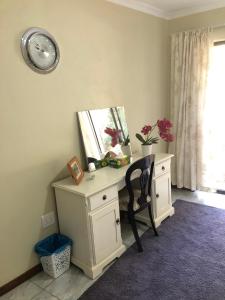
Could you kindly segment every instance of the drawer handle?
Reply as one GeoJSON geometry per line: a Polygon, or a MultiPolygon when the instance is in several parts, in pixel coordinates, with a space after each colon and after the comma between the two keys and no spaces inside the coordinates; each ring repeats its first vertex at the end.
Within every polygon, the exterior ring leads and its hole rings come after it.
{"type": "Polygon", "coordinates": [[[105,200],[107,199],[107,195],[103,195],[102,199],[105,200]]]}
{"type": "Polygon", "coordinates": [[[159,194],[156,194],[156,198],[159,198],[159,194]]]}
{"type": "Polygon", "coordinates": [[[119,225],[120,225],[120,219],[116,219],[116,224],[119,225]]]}
{"type": "Polygon", "coordinates": [[[162,171],[165,171],[165,167],[163,165],[162,167],[162,171]]]}

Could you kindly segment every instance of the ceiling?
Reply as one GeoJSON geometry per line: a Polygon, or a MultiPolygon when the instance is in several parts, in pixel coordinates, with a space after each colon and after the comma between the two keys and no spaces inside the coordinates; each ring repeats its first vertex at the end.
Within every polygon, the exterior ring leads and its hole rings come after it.
{"type": "Polygon", "coordinates": [[[225,7],[225,0],[106,0],[108,1],[134,9],[153,15],[161,17],[167,19],[171,19],[196,13],[215,9],[218,8],[225,7]]]}

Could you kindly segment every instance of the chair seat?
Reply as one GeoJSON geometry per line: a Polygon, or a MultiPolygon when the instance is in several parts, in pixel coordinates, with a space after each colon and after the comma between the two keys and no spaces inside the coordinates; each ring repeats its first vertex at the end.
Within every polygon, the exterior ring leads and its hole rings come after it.
{"type": "MultiPolygon", "coordinates": [[[[128,210],[129,196],[127,190],[128,189],[123,189],[119,194],[119,207],[121,211],[126,211],[128,210]]],[[[140,207],[140,206],[137,201],[140,196],[141,195],[140,190],[136,189],[133,190],[134,195],[134,199],[133,208],[134,211],[138,210],[140,207]]],[[[148,203],[149,201],[150,203],[151,199],[148,195],[147,200],[148,203]]]]}

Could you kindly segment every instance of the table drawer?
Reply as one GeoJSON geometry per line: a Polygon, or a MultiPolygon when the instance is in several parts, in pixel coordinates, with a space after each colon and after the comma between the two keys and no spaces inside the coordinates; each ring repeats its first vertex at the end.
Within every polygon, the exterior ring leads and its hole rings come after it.
{"type": "Polygon", "coordinates": [[[157,177],[167,172],[170,172],[170,160],[167,160],[159,164],[155,165],[154,172],[154,177],[157,177]]]}
{"type": "Polygon", "coordinates": [[[105,189],[100,192],[93,195],[88,198],[88,202],[89,210],[93,210],[104,205],[112,200],[119,197],[118,196],[117,186],[112,186],[112,187],[105,189]]]}

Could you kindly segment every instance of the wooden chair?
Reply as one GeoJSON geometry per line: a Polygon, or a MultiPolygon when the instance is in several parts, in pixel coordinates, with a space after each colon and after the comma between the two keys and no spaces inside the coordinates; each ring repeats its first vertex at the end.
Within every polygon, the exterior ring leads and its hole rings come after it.
{"type": "Polygon", "coordinates": [[[133,163],[128,169],[125,177],[126,187],[127,191],[120,193],[120,211],[126,211],[128,215],[128,220],[131,225],[132,229],[137,245],[139,253],[143,251],[143,250],[137,228],[136,224],[135,215],[141,211],[147,208],[149,215],[151,224],[153,229],[156,236],[158,236],[155,226],[152,214],[151,199],[151,192],[152,180],[154,165],[154,159],[155,159],[154,155],[149,155],[133,163]],[[134,177],[134,172],[137,173],[139,169],[140,175],[138,178],[138,188],[133,186],[132,177],[134,177]],[[128,195],[126,194],[128,190],[128,195]]]}

